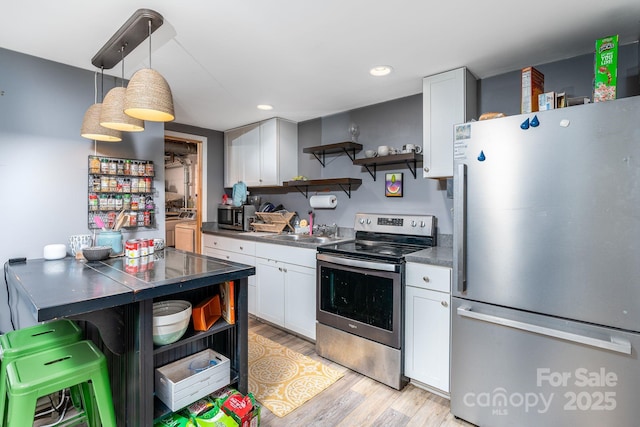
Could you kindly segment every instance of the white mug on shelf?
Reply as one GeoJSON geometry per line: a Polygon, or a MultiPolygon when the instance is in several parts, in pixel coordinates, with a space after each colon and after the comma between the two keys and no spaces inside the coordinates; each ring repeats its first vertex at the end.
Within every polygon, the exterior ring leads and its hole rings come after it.
{"type": "Polygon", "coordinates": [[[378,156],[385,156],[389,155],[390,151],[390,147],[388,146],[378,146],[377,152],[378,154],[378,156]]]}
{"type": "Polygon", "coordinates": [[[377,156],[379,154],[374,150],[365,150],[365,154],[364,152],[366,158],[372,158],[377,156]]]}

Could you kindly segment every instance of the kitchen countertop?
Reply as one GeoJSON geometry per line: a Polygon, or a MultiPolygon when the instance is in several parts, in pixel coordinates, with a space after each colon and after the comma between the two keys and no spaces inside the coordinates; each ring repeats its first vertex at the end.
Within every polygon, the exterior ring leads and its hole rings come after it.
{"type": "Polygon", "coordinates": [[[70,257],[57,260],[31,259],[24,263],[10,265],[8,270],[9,278],[14,284],[37,321],[44,321],[59,317],[71,316],[173,294],[202,286],[213,281],[222,282],[228,280],[234,280],[255,274],[255,267],[215,259],[170,248],[154,253],[152,265],[134,272],[127,266],[127,258],[119,257],[97,262],[80,261],[70,257]]]}
{"type": "MultiPolygon", "coordinates": [[[[244,232],[217,228],[217,223],[211,222],[207,222],[202,224],[202,233],[216,235],[238,239],[263,242],[303,248],[317,248],[320,244],[314,244],[297,241],[290,241],[274,239],[275,233],[251,232],[244,232]]],[[[412,262],[436,265],[453,268],[453,248],[450,246],[438,246],[429,248],[405,256],[406,262],[412,262]]],[[[332,243],[354,240],[353,230],[341,228],[338,234],[344,234],[340,238],[331,242],[332,243]]],[[[451,242],[450,236],[446,235],[439,238],[439,241],[451,242]]]]}
{"type": "Polygon", "coordinates": [[[414,262],[447,267],[452,268],[453,266],[453,248],[451,247],[435,246],[437,247],[428,248],[405,256],[405,260],[408,262],[414,262]]]}
{"type": "MultiPolygon", "coordinates": [[[[321,245],[318,243],[303,242],[304,238],[298,241],[284,240],[273,238],[279,234],[277,233],[261,232],[252,232],[238,231],[218,228],[217,223],[209,222],[202,223],[201,231],[206,234],[218,235],[220,236],[252,241],[296,247],[314,249],[321,245]]],[[[334,244],[354,240],[353,232],[349,234],[348,232],[344,235],[332,239],[331,242],[324,244],[334,244]]],[[[341,234],[339,230],[339,235],[341,234]]]]}

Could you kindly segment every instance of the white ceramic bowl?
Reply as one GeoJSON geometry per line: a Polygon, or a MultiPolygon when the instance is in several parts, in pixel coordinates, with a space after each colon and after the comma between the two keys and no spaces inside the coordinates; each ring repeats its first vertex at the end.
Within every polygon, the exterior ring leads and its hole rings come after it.
{"type": "Polygon", "coordinates": [[[153,304],[153,342],[157,345],[165,345],[175,342],[183,336],[187,329],[191,319],[192,307],[190,302],[181,300],[172,300],[159,302],[153,304]]]}

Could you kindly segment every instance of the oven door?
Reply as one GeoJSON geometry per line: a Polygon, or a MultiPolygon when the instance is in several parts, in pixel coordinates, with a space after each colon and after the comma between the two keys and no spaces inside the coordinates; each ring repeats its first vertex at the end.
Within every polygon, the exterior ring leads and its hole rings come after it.
{"type": "Polygon", "coordinates": [[[318,322],[335,328],[397,349],[401,349],[402,335],[402,282],[404,263],[390,263],[324,254],[317,254],[317,309],[316,314],[318,322]]]}

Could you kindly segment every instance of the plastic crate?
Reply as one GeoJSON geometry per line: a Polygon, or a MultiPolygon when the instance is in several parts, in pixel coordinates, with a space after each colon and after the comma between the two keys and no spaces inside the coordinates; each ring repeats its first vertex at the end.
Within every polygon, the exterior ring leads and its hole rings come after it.
{"type": "Polygon", "coordinates": [[[210,349],[200,352],[155,369],[155,393],[158,398],[173,411],[178,410],[230,383],[230,362],[228,358],[210,349]],[[214,361],[216,363],[210,366],[210,361],[214,361]]]}

